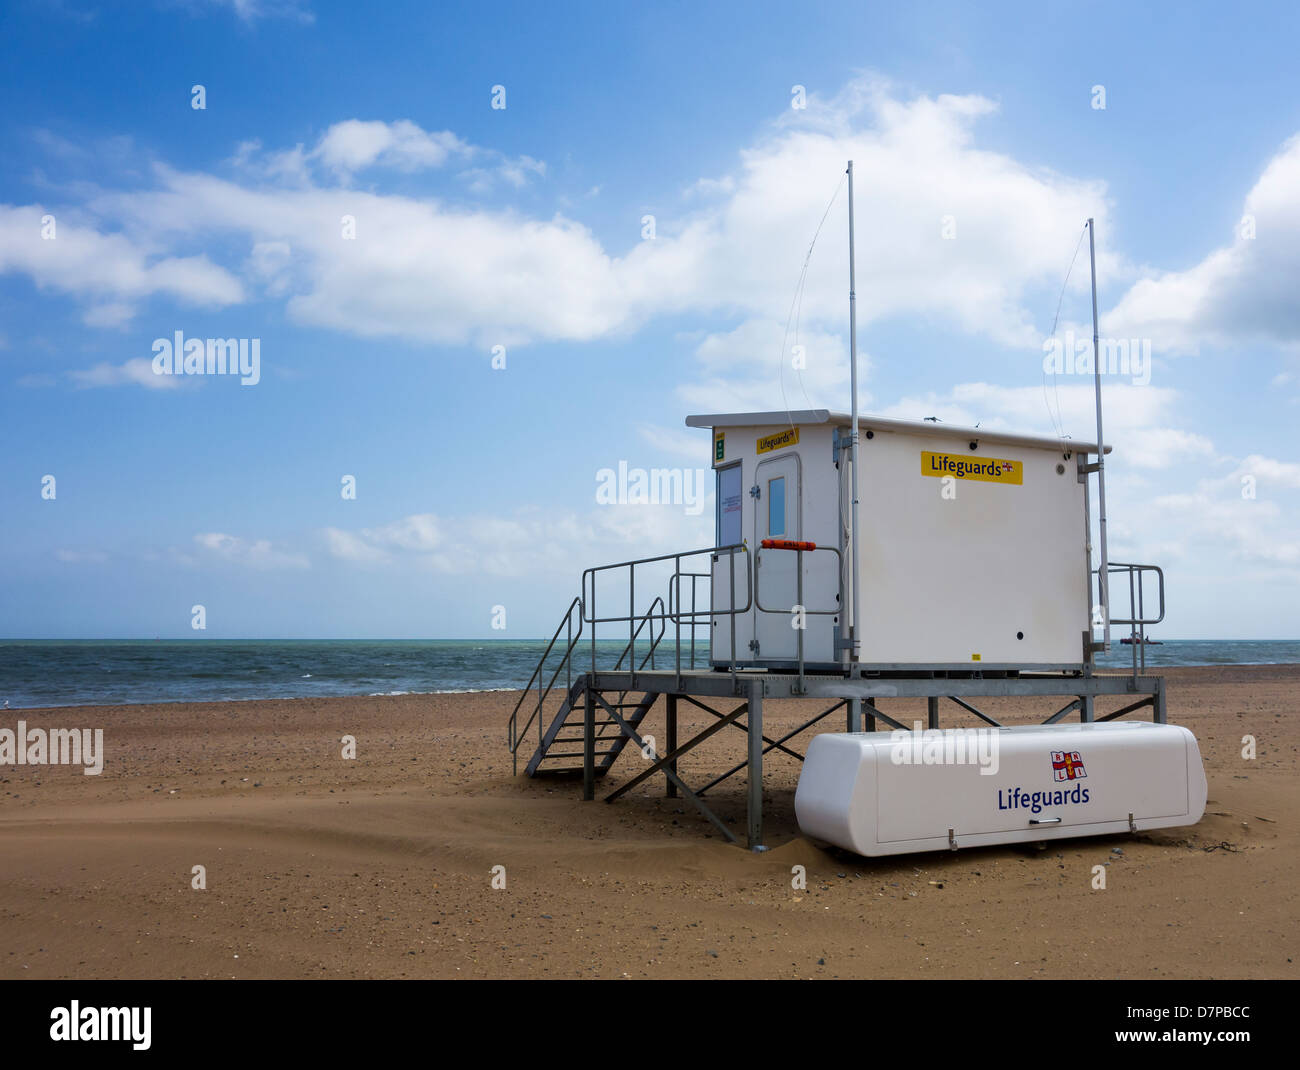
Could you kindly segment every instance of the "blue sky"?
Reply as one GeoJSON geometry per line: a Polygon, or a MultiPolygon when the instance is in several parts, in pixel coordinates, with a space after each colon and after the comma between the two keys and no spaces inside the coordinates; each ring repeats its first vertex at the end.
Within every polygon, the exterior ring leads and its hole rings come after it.
{"type": "MultiPolygon", "coordinates": [[[[1088,436],[1092,379],[1064,374],[1045,384],[1043,347],[1084,218],[1097,217],[1102,335],[1150,343],[1150,375],[1106,378],[1112,557],[1164,564],[1169,585],[1168,637],[1300,637],[1300,454],[1293,431],[1300,409],[1300,105],[1293,53],[1300,17],[1292,6],[1003,5],[983,12],[962,5],[736,4],[381,5],[200,0],[125,4],[15,1],[0,13],[0,411],[6,463],[1,467],[0,634],[8,637],[191,636],[191,605],[207,607],[207,637],[523,637],[548,633],[586,565],[711,543],[711,508],[596,504],[596,472],[608,466],[706,468],[709,436],[682,428],[687,412],[768,408],[848,405],[843,160],[856,159],[862,406],[872,413],[1088,436]],[[153,375],[153,343],[184,336],[259,339],[261,380],[153,375]],[[831,201],[803,291],[798,340],[809,356],[801,381],[790,369],[786,321],[806,251],[831,201]],[[490,628],[495,605],[507,607],[507,630],[490,628]],[[344,475],[356,477],[355,501],[339,494],[344,475]]],[[[1085,247],[1066,287],[1058,333],[1090,334],[1085,247]]]]}

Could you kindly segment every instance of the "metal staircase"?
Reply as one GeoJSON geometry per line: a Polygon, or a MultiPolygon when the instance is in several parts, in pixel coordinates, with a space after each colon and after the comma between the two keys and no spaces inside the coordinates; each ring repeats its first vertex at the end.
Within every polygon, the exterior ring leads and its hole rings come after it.
{"type": "MultiPolygon", "coordinates": [[[[583,772],[587,678],[586,672],[574,679],[573,654],[583,630],[582,600],[576,597],[566,611],[513,711],[508,726],[508,744],[512,753],[514,772],[518,773],[518,750],[537,725],[537,744],[525,767],[526,776],[583,772]],[[557,706],[547,721],[548,705],[562,673],[564,682],[557,706]],[[557,650],[562,633],[565,637],[562,651],[547,677],[547,662],[557,650]],[[520,715],[527,709],[527,717],[520,726],[520,715]]],[[[666,613],[662,598],[657,598],[641,616],[611,671],[623,670],[625,661],[635,672],[654,665],[655,652],[666,631],[666,613]],[[649,648],[636,663],[636,644],[647,624],[649,648]]],[[[615,762],[630,738],[600,705],[600,715],[592,722],[597,776],[603,775],[615,762]]],[[[658,692],[646,692],[633,702],[628,700],[629,691],[622,691],[609,705],[634,731],[654,705],[658,692]]]]}
{"type": "MultiPolygon", "coordinates": [[[[543,773],[582,773],[586,685],[584,679],[575,684],[525,767],[525,773],[530,777],[543,773]]],[[[618,724],[602,712],[602,716],[594,721],[596,775],[601,776],[611,767],[629,740],[618,724]]],[[[647,692],[636,701],[611,702],[610,706],[622,716],[629,726],[635,729],[649,712],[658,696],[657,692],[647,692]]],[[[626,691],[619,698],[626,699],[626,691]]]]}

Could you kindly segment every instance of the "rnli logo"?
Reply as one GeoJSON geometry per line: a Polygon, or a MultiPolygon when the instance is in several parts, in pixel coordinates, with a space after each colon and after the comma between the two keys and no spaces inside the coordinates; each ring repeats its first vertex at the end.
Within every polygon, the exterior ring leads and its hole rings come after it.
{"type": "Polygon", "coordinates": [[[1059,782],[1076,780],[1087,776],[1080,752],[1052,751],[1051,756],[1054,780],[1059,782]]]}

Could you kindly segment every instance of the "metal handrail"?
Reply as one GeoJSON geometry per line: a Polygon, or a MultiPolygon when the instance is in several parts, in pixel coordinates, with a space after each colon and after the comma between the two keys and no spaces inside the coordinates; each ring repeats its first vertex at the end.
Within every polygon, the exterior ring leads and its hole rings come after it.
{"type": "MultiPolygon", "coordinates": [[[[682,559],[706,554],[717,555],[728,554],[732,556],[749,553],[749,548],[743,543],[713,547],[655,556],[589,568],[583,571],[582,586],[583,619],[587,624],[624,623],[641,619],[645,614],[631,614],[608,617],[598,617],[587,615],[589,611],[594,614],[595,593],[594,582],[595,574],[624,568],[632,569],[636,567],[666,561],[675,561],[674,578],[679,575],[691,576],[695,574],[681,572],[680,563],[682,559]],[[588,598],[588,576],[592,576],[592,586],[588,598]]],[[[751,606],[752,582],[747,584],[747,600],[744,606],[728,610],[710,609],[697,611],[696,616],[712,616],[747,612],[751,606]]],[[[670,613],[655,616],[670,619],[670,613]]]]}
{"type": "MultiPolygon", "coordinates": [[[[768,609],[762,606],[759,596],[761,584],[761,555],[763,549],[796,553],[797,605],[803,609],[804,615],[838,615],[843,613],[843,556],[837,547],[798,542],[788,544],[762,545],[755,553],[755,563],[754,604],[759,612],[786,613],[792,611],[783,609],[768,609]],[[839,579],[838,606],[831,610],[809,610],[803,607],[803,556],[805,552],[828,551],[837,556],[837,574],[839,579]]],[[[798,674],[797,692],[803,693],[805,689],[805,667],[804,628],[797,628],[797,652],[798,674]]]]}
{"type": "Polygon", "coordinates": [[[680,632],[681,616],[680,610],[675,614],[673,610],[675,592],[680,599],[680,582],[684,577],[691,579],[691,612],[685,615],[689,617],[688,626],[690,630],[690,669],[695,668],[696,632],[701,623],[697,619],[697,584],[700,579],[712,580],[711,573],[684,573],[679,571],[675,573],[669,585],[669,595],[668,606],[669,618],[677,625],[680,632]]]}
{"type": "Polygon", "coordinates": [[[649,651],[637,669],[644,668],[646,661],[650,661],[653,669],[653,654],[666,630],[666,620],[663,614],[651,615],[656,604],[665,609],[662,597],[656,597],[645,614],[641,616],[631,639],[615,664],[612,671],[618,671],[622,664],[625,657],[632,655],[629,664],[634,660],[634,644],[644,625],[653,620],[658,620],[660,624],[659,635],[653,637],[653,623],[651,627],[652,638],[649,651]]]}
{"type": "Polygon", "coordinates": [[[574,598],[547,646],[534,671],[519,698],[508,722],[508,745],[512,755],[516,755],[518,746],[534,721],[538,721],[539,741],[540,746],[542,727],[539,715],[561,669],[566,669],[567,690],[572,689],[571,664],[571,654],[582,634],[583,622],[581,598],[574,598]],[[567,627],[568,633],[566,649],[560,663],[551,674],[551,678],[543,692],[541,680],[545,664],[560,635],[567,627]],[[534,681],[538,687],[538,698],[535,706],[521,732],[517,727],[518,715],[525,699],[529,697],[534,681]],[[578,630],[575,635],[572,629],[574,608],[578,609],[578,630]]]}
{"type": "MultiPolygon", "coordinates": [[[[661,620],[659,633],[656,637],[653,632],[653,624],[651,624],[651,638],[649,648],[639,665],[632,668],[634,680],[636,671],[644,669],[647,661],[654,670],[654,654],[666,631],[666,621],[658,614],[654,619],[651,615],[657,603],[662,610],[665,606],[661,597],[656,597],[645,614],[643,614],[638,624],[632,640],[620,656],[614,667],[614,671],[618,670],[622,663],[624,657],[633,654],[628,664],[633,665],[635,661],[634,648],[635,637],[640,634],[642,626],[653,619],[661,620]]],[[[621,704],[625,702],[628,691],[620,691],[617,702],[621,704]]]]}
{"type": "MultiPolygon", "coordinates": [[[[736,673],[735,622],[738,615],[748,612],[753,603],[753,573],[747,545],[739,543],[655,556],[589,568],[582,573],[582,591],[583,621],[591,626],[591,671],[596,672],[597,625],[602,624],[626,623],[629,627],[629,645],[633,645],[642,621],[648,620],[673,621],[676,626],[675,645],[675,671],[680,681],[681,671],[681,627],[683,615],[691,618],[729,616],[731,624],[731,671],[734,679],[736,673]],[[673,562],[673,573],[669,580],[670,607],[673,603],[672,595],[681,575],[696,575],[682,572],[682,560],[706,554],[716,558],[726,553],[729,559],[731,597],[729,609],[718,609],[712,606],[707,610],[699,610],[694,605],[688,615],[680,606],[669,608],[663,606],[662,598],[657,598],[645,613],[635,613],[635,568],[668,561],[673,562]],[[597,616],[596,585],[599,573],[628,569],[628,614],[605,617],[597,616]],[[743,606],[736,606],[736,558],[744,554],[746,599],[743,606]],[[662,608],[659,613],[654,612],[656,602],[662,608]]],[[[632,668],[633,686],[638,668],[632,668]]]]}
{"type": "MultiPolygon", "coordinates": [[[[1109,562],[1108,573],[1127,572],[1129,577],[1130,605],[1130,613],[1137,609],[1137,616],[1128,618],[1111,618],[1111,623],[1138,626],[1154,625],[1162,622],[1166,613],[1163,570],[1159,566],[1133,563],[1109,562]],[[1143,589],[1141,579],[1142,573],[1155,572],[1158,582],[1159,616],[1152,618],[1145,618],[1143,589]]],[[[1095,575],[1100,570],[1093,570],[1095,575]]]]}
{"type": "MultiPolygon", "coordinates": [[[[1107,574],[1127,573],[1129,592],[1129,618],[1110,617],[1110,623],[1116,625],[1128,625],[1130,629],[1130,643],[1132,647],[1132,666],[1134,678],[1146,669],[1145,654],[1146,638],[1144,630],[1147,626],[1158,624],[1164,620],[1166,611],[1163,570],[1159,566],[1121,562],[1108,562],[1107,574]],[[1157,580],[1159,614],[1151,618],[1145,617],[1145,598],[1143,578],[1146,573],[1155,573],[1157,580]]],[[[1092,572],[1100,578],[1100,568],[1092,572]]],[[[1108,592],[1113,589],[1107,584],[1108,592]]]]}

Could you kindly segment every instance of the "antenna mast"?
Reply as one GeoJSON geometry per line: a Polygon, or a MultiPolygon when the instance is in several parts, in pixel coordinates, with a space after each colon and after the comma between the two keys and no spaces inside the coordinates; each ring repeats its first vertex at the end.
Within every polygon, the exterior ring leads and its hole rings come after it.
{"type": "Polygon", "coordinates": [[[1110,644],[1110,631],[1107,534],[1107,519],[1105,490],[1101,371],[1100,361],[1095,250],[1095,221],[1091,217],[1087,220],[1090,248],[1094,362],[1097,434],[1097,459],[1096,468],[1098,476],[1100,549],[1099,588],[1100,608],[1102,612],[1103,637],[1102,652],[1108,652],[1110,644]]]}
{"type": "Polygon", "coordinates": [[[849,296],[851,364],[851,437],[852,497],[850,543],[851,559],[851,594],[852,622],[849,629],[850,659],[855,671],[859,656],[860,618],[860,555],[858,546],[859,516],[859,472],[858,455],[859,437],[856,324],[853,176],[853,163],[851,159],[847,164],[848,186],[849,241],[849,269],[850,281],[849,296]]]}

